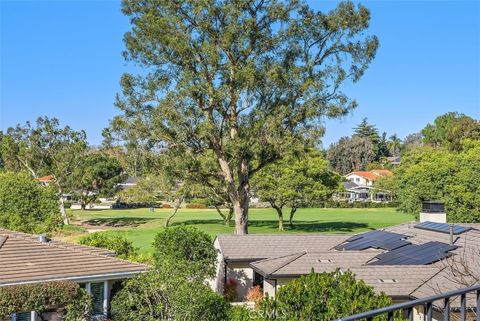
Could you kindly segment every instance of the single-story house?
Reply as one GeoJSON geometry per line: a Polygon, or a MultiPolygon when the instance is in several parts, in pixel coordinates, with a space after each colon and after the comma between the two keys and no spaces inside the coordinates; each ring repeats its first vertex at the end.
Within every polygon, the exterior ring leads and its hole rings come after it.
{"type": "Polygon", "coordinates": [[[46,175],[48,176],[43,176],[36,179],[39,183],[45,186],[47,186],[54,180],[54,176],[52,175],[46,175]]]}
{"type": "MultiPolygon", "coordinates": [[[[245,301],[248,290],[254,286],[259,286],[263,293],[274,297],[280,287],[303,275],[309,274],[313,270],[317,272],[334,272],[337,268],[342,271],[351,270],[356,276],[379,292],[383,291],[396,302],[403,302],[473,285],[479,282],[473,275],[480,277],[480,225],[472,224],[455,225],[451,234],[449,224],[429,222],[413,222],[376,230],[354,235],[297,234],[253,235],[218,235],[214,243],[218,253],[217,277],[214,286],[217,292],[222,293],[226,284],[230,283],[237,284],[237,301],[245,301]],[[472,276],[465,275],[465,271],[454,271],[466,267],[472,276]]],[[[454,310],[460,304],[454,301],[451,306],[454,310]]]]}
{"type": "MultiPolygon", "coordinates": [[[[143,272],[149,268],[145,265],[131,262],[115,258],[115,253],[104,249],[67,243],[59,241],[51,240],[42,235],[38,236],[23,233],[0,229],[0,287],[23,284],[42,283],[52,281],[69,280],[77,283],[91,294],[93,299],[93,315],[108,315],[111,290],[115,283],[143,272]]],[[[34,321],[38,319],[35,311],[18,311],[18,314],[12,315],[11,320],[34,321]]],[[[55,321],[56,315],[52,313],[51,318],[55,321]]]]}
{"type": "Polygon", "coordinates": [[[128,177],[127,179],[122,182],[117,184],[117,188],[122,189],[122,190],[127,188],[132,187],[137,185],[137,182],[141,179],[138,177],[128,177]]]}

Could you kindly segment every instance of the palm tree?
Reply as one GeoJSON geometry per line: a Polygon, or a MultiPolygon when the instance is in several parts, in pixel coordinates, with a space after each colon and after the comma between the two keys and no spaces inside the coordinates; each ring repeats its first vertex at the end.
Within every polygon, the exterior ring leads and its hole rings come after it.
{"type": "Polygon", "coordinates": [[[398,156],[400,149],[401,144],[402,142],[400,138],[395,134],[392,134],[389,139],[388,146],[390,153],[393,156],[398,156]]]}

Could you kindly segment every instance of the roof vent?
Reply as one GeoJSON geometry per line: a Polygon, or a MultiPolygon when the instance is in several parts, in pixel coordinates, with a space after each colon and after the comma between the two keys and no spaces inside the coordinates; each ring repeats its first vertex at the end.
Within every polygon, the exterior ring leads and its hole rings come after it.
{"type": "Polygon", "coordinates": [[[320,260],[316,260],[320,263],[331,263],[334,261],[330,259],[318,259],[320,260]]]}
{"type": "Polygon", "coordinates": [[[386,283],[390,284],[399,282],[395,279],[379,279],[378,281],[381,283],[388,284],[386,283]]]}
{"type": "Polygon", "coordinates": [[[45,234],[42,234],[38,235],[38,241],[42,243],[48,243],[49,241],[49,240],[45,234]]]}

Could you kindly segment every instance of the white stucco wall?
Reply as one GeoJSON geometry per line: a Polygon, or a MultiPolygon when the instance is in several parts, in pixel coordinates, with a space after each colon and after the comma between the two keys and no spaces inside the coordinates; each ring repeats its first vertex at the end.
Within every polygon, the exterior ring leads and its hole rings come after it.
{"type": "Polygon", "coordinates": [[[225,265],[224,258],[220,250],[220,246],[217,238],[214,242],[214,247],[217,252],[216,269],[216,275],[214,279],[212,280],[207,280],[207,282],[212,289],[214,291],[219,294],[223,295],[225,282],[225,265]]]}
{"type": "Polygon", "coordinates": [[[242,263],[244,262],[238,263],[232,262],[227,264],[227,283],[229,279],[233,279],[238,282],[237,291],[237,301],[244,301],[248,291],[253,285],[254,272],[252,268],[250,268],[248,263],[242,263]]]}
{"type": "Polygon", "coordinates": [[[345,176],[347,180],[349,180],[357,184],[358,185],[364,185],[369,186],[373,185],[373,182],[361,176],[354,174],[350,174],[345,176]]]}

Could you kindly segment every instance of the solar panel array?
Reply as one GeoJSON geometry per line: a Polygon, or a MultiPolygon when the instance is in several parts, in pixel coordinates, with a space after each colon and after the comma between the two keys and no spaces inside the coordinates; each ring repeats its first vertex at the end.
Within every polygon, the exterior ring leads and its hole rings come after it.
{"type": "Polygon", "coordinates": [[[411,244],[409,241],[405,241],[406,235],[390,232],[374,230],[376,231],[373,231],[357,235],[354,236],[346,240],[346,242],[336,246],[335,249],[340,250],[364,250],[368,248],[372,248],[388,250],[392,250],[411,244]]]}
{"type": "Polygon", "coordinates": [[[368,264],[371,265],[424,265],[433,263],[438,261],[451,255],[450,251],[456,249],[458,246],[452,246],[448,244],[434,241],[435,242],[429,242],[419,245],[410,244],[376,256],[378,260],[368,264]]]}
{"type": "MultiPolygon", "coordinates": [[[[417,228],[427,230],[444,233],[448,233],[449,235],[451,226],[450,224],[442,223],[431,222],[427,221],[428,222],[423,222],[416,225],[415,224],[415,228],[417,228]]],[[[453,225],[453,234],[456,235],[463,233],[471,229],[471,227],[467,227],[458,225],[453,225]]]]}

